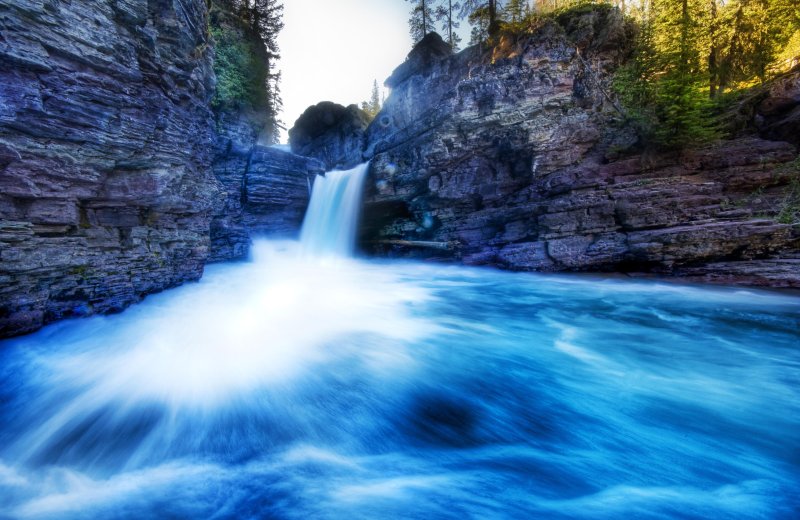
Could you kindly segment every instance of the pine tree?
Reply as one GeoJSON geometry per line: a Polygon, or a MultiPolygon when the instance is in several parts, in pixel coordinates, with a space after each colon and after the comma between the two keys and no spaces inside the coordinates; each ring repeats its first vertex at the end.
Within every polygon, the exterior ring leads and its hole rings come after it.
{"type": "Polygon", "coordinates": [[[434,4],[436,0],[406,0],[412,3],[412,10],[408,21],[410,33],[413,43],[415,44],[422,40],[429,32],[433,32],[435,29],[432,15],[435,10],[434,4]]]}
{"type": "Polygon", "coordinates": [[[508,1],[504,9],[505,18],[511,23],[516,24],[524,21],[529,13],[528,0],[508,0],[508,1]]]}
{"type": "Polygon", "coordinates": [[[380,91],[376,80],[374,80],[371,95],[369,101],[362,102],[361,107],[370,117],[370,118],[374,118],[380,111],[382,107],[382,103],[380,95],[380,91]]]}
{"type": "Polygon", "coordinates": [[[280,81],[281,75],[277,68],[277,63],[280,58],[280,51],[278,43],[278,36],[283,27],[283,5],[281,0],[233,0],[233,6],[239,10],[241,18],[249,23],[250,29],[262,42],[261,56],[266,68],[266,77],[264,87],[266,92],[264,101],[267,120],[267,127],[265,131],[270,142],[278,142],[280,129],[283,127],[278,115],[282,109],[282,100],[280,94],[280,81]]]}
{"type": "Polygon", "coordinates": [[[489,36],[490,21],[488,9],[485,5],[476,9],[470,13],[467,19],[471,26],[470,45],[475,45],[480,44],[488,40],[489,36]]]}
{"type": "Polygon", "coordinates": [[[283,5],[280,0],[247,0],[252,2],[253,21],[254,28],[260,36],[266,50],[266,55],[268,75],[267,84],[267,110],[270,121],[269,129],[267,129],[268,137],[271,142],[278,142],[281,125],[278,115],[282,109],[282,100],[280,94],[280,72],[276,70],[276,65],[280,57],[280,51],[278,43],[278,36],[283,27],[283,5]]]}
{"type": "Polygon", "coordinates": [[[495,34],[499,28],[498,9],[502,9],[502,2],[499,0],[463,0],[460,17],[468,19],[473,26],[472,37],[472,43],[475,43],[486,40],[488,36],[495,34]]]}
{"type": "Polygon", "coordinates": [[[441,22],[441,27],[447,42],[451,47],[455,51],[459,50],[459,45],[461,41],[461,37],[454,31],[459,28],[460,23],[456,19],[456,14],[461,8],[460,3],[448,0],[437,7],[435,13],[436,20],[441,22]]]}
{"type": "Polygon", "coordinates": [[[721,50],[722,54],[719,75],[720,90],[724,90],[736,82],[757,78],[762,82],[767,79],[778,55],[800,25],[800,3],[796,0],[734,0],[726,3],[723,14],[728,31],[722,34],[721,50]]]}

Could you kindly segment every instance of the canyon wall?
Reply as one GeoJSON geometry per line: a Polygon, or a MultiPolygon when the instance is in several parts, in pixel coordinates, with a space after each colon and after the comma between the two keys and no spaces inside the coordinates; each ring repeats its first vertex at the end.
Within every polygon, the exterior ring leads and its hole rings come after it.
{"type": "Polygon", "coordinates": [[[206,261],[242,258],[247,254],[251,232],[296,233],[308,199],[307,176],[321,170],[319,163],[277,150],[257,147],[258,136],[251,123],[260,116],[242,111],[215,116],[209,107],[215,88],[213,41],[208,32],[208,6],[205,0],[0,0],[0,337],[29,332],[57,319],[118,311],[148,294],[200,278],[206,261]]]}
{"type": "Polygon", "coordinates": [[[428,35],[386,82],[393,91],[368,131],[363,157],[371,159],[362,240],[363,247],[376,254],[457,260],[467,264],[490,265],[517,270],[554,271],[618,271],[683,276],[704,281],[800,288],[800,229],[797,212],[800,207],[800,164],[797,153],[799,82],[789,76],[752,104],[747,126],[752,130],[732,139],[682,153],[636,153],[637,135],[625,126],[611,87],[613,73],[628,57],[633,30],[615,9],[565,15],[542,25],[534,35],[501,37],[496,47],[484,50],[474,46],[454,56],[437,35],[428,35]]]}
{"type": "Polygon", "coordinates": [[[58,318],[119,310],[146,294],[201,277],[209,247],[208,220],[222,203],[222,188],[210,171],[213,128],[208,102],[213,89],[212,56],[206,31],[205,0],[72,0],[15,0],[0,2],[0,264],[0,335],[30,331],[58,318]]]}

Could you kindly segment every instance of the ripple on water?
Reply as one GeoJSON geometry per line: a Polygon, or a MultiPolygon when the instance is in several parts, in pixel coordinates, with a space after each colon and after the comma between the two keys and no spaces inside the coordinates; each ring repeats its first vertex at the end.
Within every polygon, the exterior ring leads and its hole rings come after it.
{"type": "Polygon", "coordinates": [[[0,501],[11,518],[276,517],[280,518],[489,517],[598,518],[791,518],[800,505],[800,298],[763,292],[562,276],[544,276],[401,262],[346,260],[302,261],[291,242],[260,242],[253,262],[210,267],[203,281],[151,297],[120,315],[60,323],[29,336],[0,343],[0,501]]]}

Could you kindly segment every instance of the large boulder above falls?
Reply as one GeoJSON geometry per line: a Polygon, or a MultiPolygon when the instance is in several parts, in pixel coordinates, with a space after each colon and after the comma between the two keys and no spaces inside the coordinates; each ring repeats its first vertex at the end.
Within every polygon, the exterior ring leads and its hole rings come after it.
{"type": "Polygon", "coordinates": [[[289,140],[292,152],[299,155],[316,158],[322,161],[328,169],[342,169],[352,167],[363,161],[365,131],[369,123],[369,116],[355,105],[344,106],[328,101],[324,101],[308,108],[298,119],[293,128],[289,130],[289,140]]]}
{"type": "MultiPolygon", "coordinates": [[[[370,125],[370,117],[355,105],[345,106],[326,101],[310,107],[303,113],[289,132],[289,141],[293,153],[318,159],[324,162],[328,169],[340,169],[353,167],[364,161],[367,148],[367,127],[374,128],[375,124],[370,125]]],[[[451,47],[436,33],[429,33],[412,49],[403,64],[396,68],[385,84],[390,87],[406,82],[409,78],[430,73],[432,68],[453,55],[451,47]]],[[[386,119],[380,116],[376,119],[380,123],[386,119]]],[[[409,101],[425,106],[416,99],[409,101]]],[[[419,94],[424,97],[427,93],[423,91],[419,94]]]]}

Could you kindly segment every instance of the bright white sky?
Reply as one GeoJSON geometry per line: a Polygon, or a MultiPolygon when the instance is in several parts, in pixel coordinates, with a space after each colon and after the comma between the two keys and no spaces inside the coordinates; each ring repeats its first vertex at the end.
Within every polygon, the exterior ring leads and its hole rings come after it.
{"type": "MultiPolygon", "coordinates": [[[[285,0],[284,5],[284,26],[279,39],[281,57],[279,68],[282,72],[281,90],[284,106],[282,120],[289,129],[306,108],[321,101],[333,101],[342,105],[359,104],[370,97],[373,80],[383,89],[383,82],[405,58],[412,46],[407,23],[411,4],[402,0],[285,0]]],[[[286,133],[282,132],[282,141],[286,142],[286,133]]]]}

